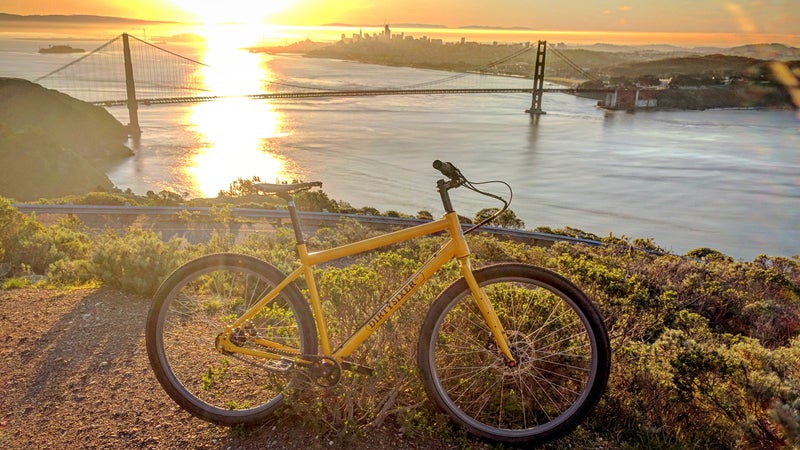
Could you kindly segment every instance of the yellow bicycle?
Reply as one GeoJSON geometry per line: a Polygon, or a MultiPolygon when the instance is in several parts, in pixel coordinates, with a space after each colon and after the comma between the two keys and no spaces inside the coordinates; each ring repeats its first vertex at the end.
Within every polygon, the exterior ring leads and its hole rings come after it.
{"type": "Polygon", "coordinates": [[[150,363],[160,384],[180,406],[202,419],[227,425],[263,422],[284,400],[288,390],[302,387],[298,380],[304,377],[324,387],[338,383],[342,370],[369,373],[369,369],[348,360],[349,356],[441,267],[456,257],[463,277],[451,284],[433,302],[420,328],[417,363],[427,395],[435,405],[476,436],[508,443],[533,443],[553,439],[575,428],[595,406],[606,386],[610,368],[610,349],[606,328],[597,309],[577,286],[558,274],[536,266],[516,263],[503,263],[472,270],[469,248],[448,191],[461,186],[503,200],[506,209],[509,202],[480,190],[453,165],[436,160],[433,165],[447,177],[436,183],[446,213],[441,219],[331,249],[308,252],[292,195],[322,183],[258,184],[260,191],[286,199],[295,234],[300,266],[287,276],[266,261],[231,253],[209,255],[190,261],[171,274],[158,289],[147,319],[146,342],[150,363]],[[423,236],[446,231],[450,238],[348,338],[335,349],[331,345],[313,271],[316,265],[423,236]],[[295,282],[304,276],[308,300],[295,282]]]}

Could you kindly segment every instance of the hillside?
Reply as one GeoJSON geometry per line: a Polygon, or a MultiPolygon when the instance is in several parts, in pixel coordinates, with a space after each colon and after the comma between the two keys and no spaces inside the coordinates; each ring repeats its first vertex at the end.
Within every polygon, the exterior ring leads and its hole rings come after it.
{"type": "Polygon", "coordinates": [[[647,75],[651,75],[664,78],[679,75],[734,75],[747,73],[752,68],[757,67],[764,62],[758,59],[746,57],[716,54],[714,55],[697,55],[667,58],[645,61],[631,62],[612,66],[606,69],[612,76],[623,76],[633,77],[647,75]]]}
{"type": "Polygon", "coordinates": [[[800,48],[793,47],[778,43],[773,43],[769,44],[754,44],[735,47],[723,52],[725,54],[739,56],[755,57],[760,59],[779,60],[796,60],[800,59],[800,48]]]}
{"type": "Polygon", "coordinates": [[[84,193],[99,188],[108,189],[113,186],[102,170],[111,163],[131,155],[131,151],[122,144],[127,137],[126,128],[105,110],[25,80],[0,78],[0,164],[4,170],[4,175],[0,181],[0,195],[23,201],[47,197],[84,193]]]}

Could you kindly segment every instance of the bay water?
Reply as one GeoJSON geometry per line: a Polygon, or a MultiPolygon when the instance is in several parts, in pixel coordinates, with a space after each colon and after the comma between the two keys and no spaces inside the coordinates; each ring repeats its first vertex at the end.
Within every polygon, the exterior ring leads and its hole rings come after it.
{"type": "MultiPolygon", "coordinates": [[[[140,106],[139,119],[143,132],[140,142],[128,142],[136,154],[107,171],[115,186],[142,194],[167,189],[188,197],[213,196],[235,179],[258,176],[264,181],[288,180],[321,181],[326,194],[357,207],[366,206],[412,214],[424,209],[438,215],[442,210],[434,184],[440,176],[430,165],[434,159],[453,162],[472,181],[503,180],[513,187],[512,211],[531,229],[540,226],[577,228],[594,234],[649,238],[664,249],[681,254],[698,247],[711,247],[738,259],[751,259],[760,254],[787,256],[800,255],[800,119],[795,111],[734,110],[609,112],[595,108],[596,101],[558,93],[544,93],[543,108],[548,114],[533,117],[525,112],[532,100],[526,94],[423,95],[310,99],[289,101],[231,99],[198,104],[140,106]]],[[[235,78],[252,72],[263,89],[263,78],[333,85],[404,86],[449,76],[442,72],[285,55],[253,54],[234,49],[227,56],[231,71],[219,81],[241,87],[248,81],[235,78]]],[[[37,78],[73,55],[36,55],[38,41],[0,38],[0,77],[37,78]]],[[[461,189],[454,193],[454,204],[461,214],[471,216],[482,208],[500,206],[494,201],[461,189]]],[[[128,112],[124,107],[112,107],[108,110],[126,124],[128,112]]],[[[507,195],[502,184],[486,185],[495,194],[507,195]]],[[[510,85],[528,86],[528,80],[503,80],[510,85]]]]}

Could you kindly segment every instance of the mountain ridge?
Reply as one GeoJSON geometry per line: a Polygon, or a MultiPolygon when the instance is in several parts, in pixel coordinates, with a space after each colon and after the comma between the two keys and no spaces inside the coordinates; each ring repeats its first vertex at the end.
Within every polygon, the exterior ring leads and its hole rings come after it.
{"type": "Polygon", "coordinates": [[[0,13],[0,21],[12,21],[21,22],[25,21],[46,22],[69,22],[84,23],[88,22],[103,23],[177,23],[169,21],[156,21],[141,19],[135,19],[105,16],[79,14],[81,15],[21,15],[5,13],[0,13]]]}

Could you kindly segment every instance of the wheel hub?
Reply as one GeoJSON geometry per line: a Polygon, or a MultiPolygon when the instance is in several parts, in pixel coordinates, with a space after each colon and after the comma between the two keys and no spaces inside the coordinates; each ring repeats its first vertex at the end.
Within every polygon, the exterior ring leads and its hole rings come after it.
{"type": "Polygon", "coordinates": [[[515,361],[507,361],[497,345],[493,335],[490,335],[486,346],[486,348],[497,355],[494,365],[505,370],[510,370],[515,371],[525,366],[534,359],[535,349],[533,345],[523,333],[515,330],[507,330],[510,351],[515,361]]]}

